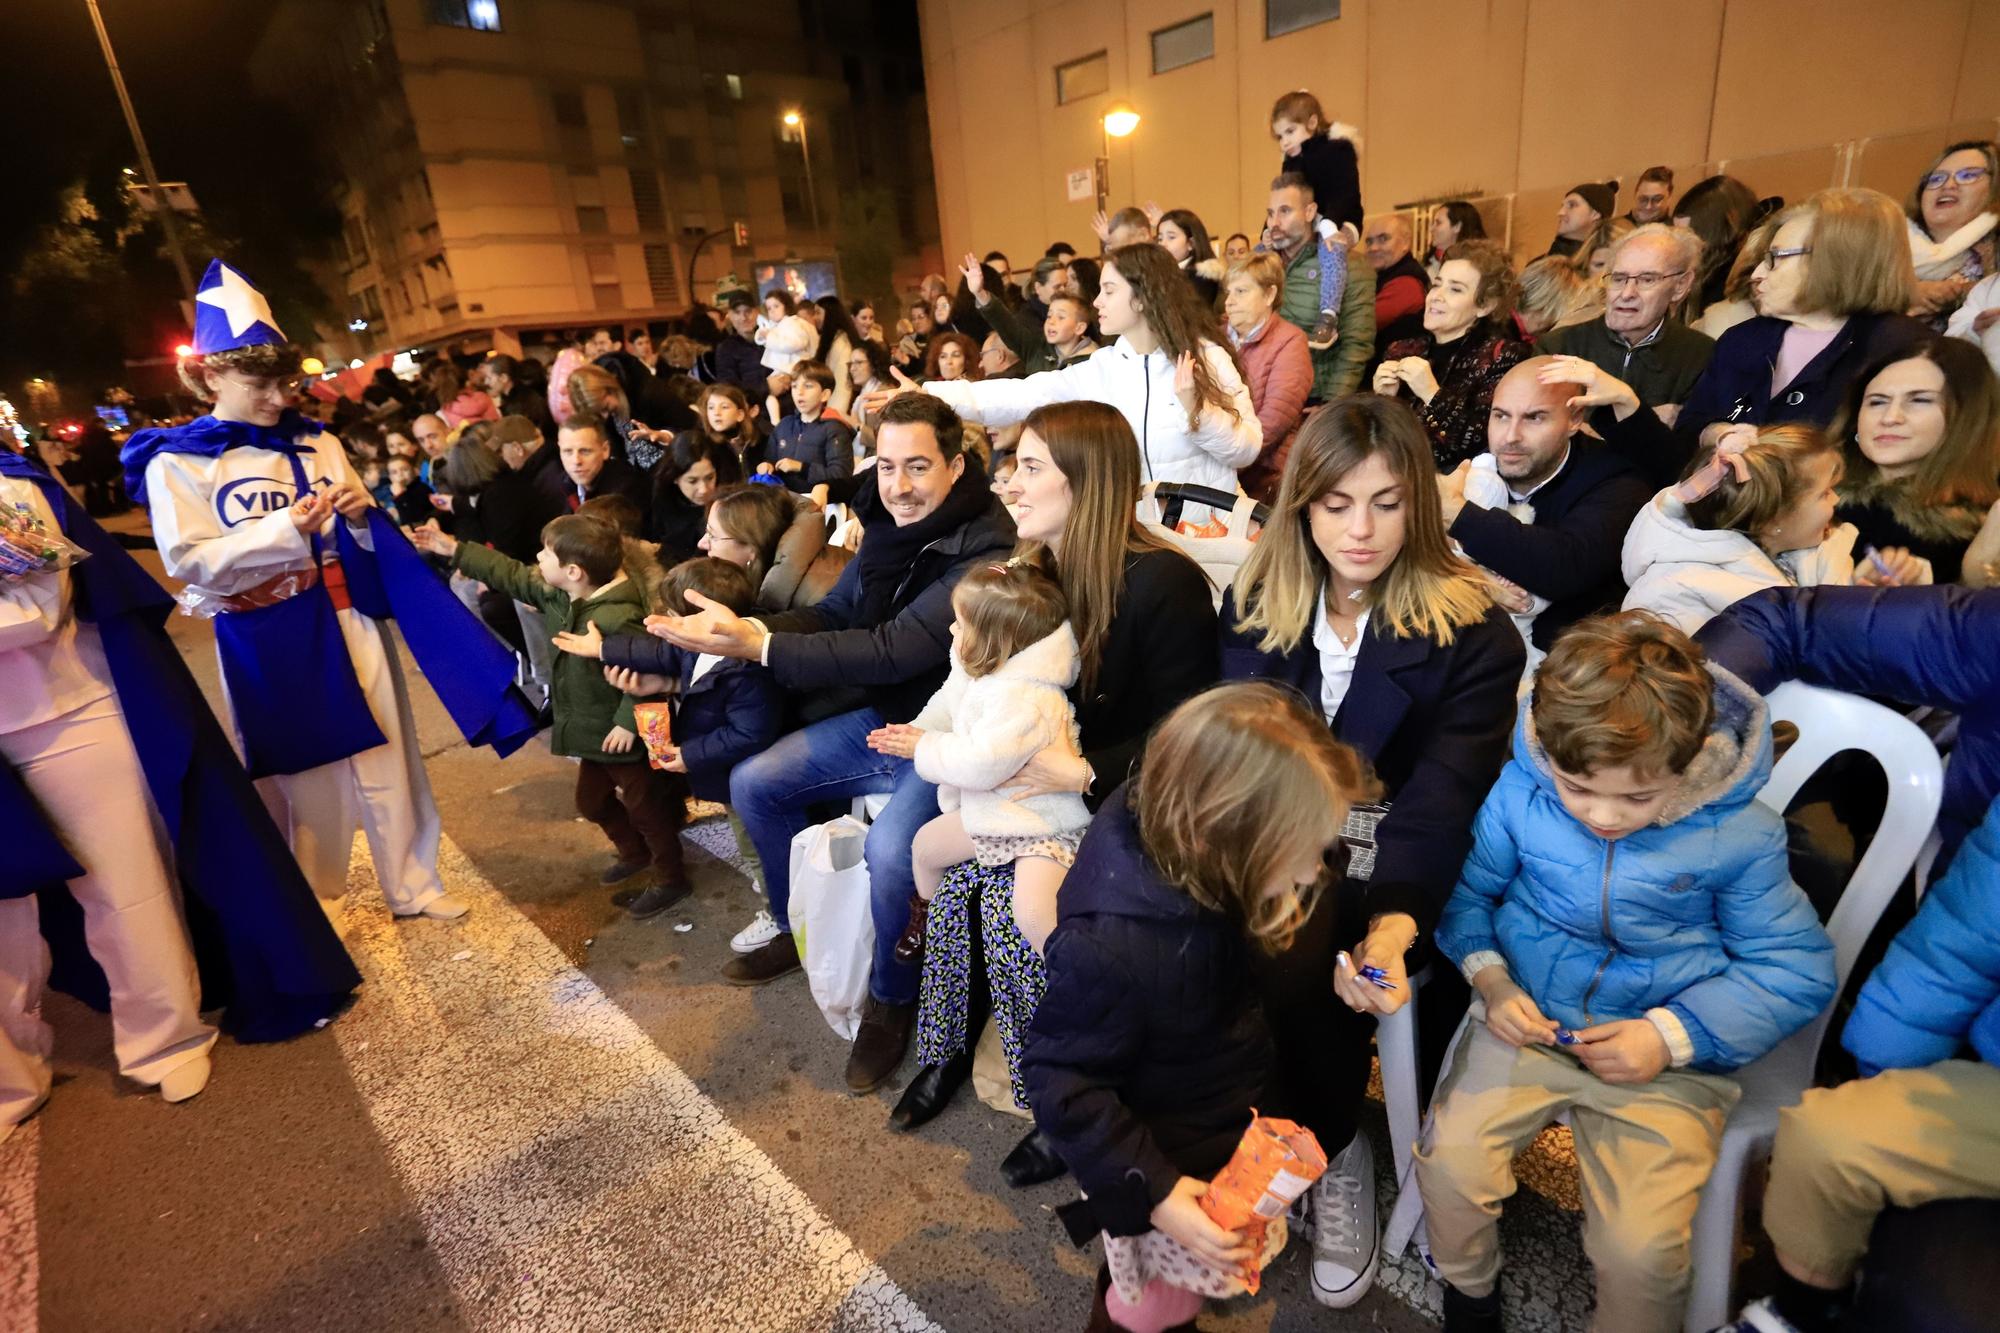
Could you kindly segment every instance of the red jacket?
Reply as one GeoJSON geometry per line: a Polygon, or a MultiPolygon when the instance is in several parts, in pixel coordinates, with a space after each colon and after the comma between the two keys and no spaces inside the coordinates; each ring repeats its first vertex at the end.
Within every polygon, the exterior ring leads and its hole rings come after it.
{"type": "Polygon", "coordinates": [[[1265,443],[1257,458],[1239,471],[1238,480],[1243,492],[1267,503],[1273,500],[1308,398],[1314,386],[1314,371],[1305,333],[1273,311],[1262,327],[1237,347],[1265,443]]]}

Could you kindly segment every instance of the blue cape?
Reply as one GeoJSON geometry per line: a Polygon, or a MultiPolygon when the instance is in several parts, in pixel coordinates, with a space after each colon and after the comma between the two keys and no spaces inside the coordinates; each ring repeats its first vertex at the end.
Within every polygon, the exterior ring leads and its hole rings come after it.
{"type": "Polygon", "coordinates": [[[151,458],[162,452],[186,453],[214,459],[233,447],[250,446],[290,455],[311,452],[311,447],[298,444],[298,435],[314,436],[324,431],[322,426],[293,409],[286,409],[276,426],[266,427],[244,422],[222,421],[208,414],[179,427],[142,429],[133,433],[119,452],[127,491],[134,504],[147,505],[144,477],[151,458]]]}
{"type": "MultiPolygon", "coordinates": [[[[413,657],[469,745],[489,745],[504,758],[536,734],[535,712],[514,684],[515,656],[461,603],[390,520],[378,508],[369,514],[372,551],[362,547],[344,522],[335,525],[337,547],[355,609],[372,618],[397,620],[413,657]]],[[[311,450],[295,437],[319,434],[321,427],[289,408],[273,428],[203,416],[182,427],[136,431],[121,451],[129,495],[144,504],[143,477],[150,459],[163,452],[187,453],[214,459],[233,447],[257,447],[296,457],[311,450]]],[[[310,767],[329,760],[318,753],[310,767]]],[[[294,768],[271,768],[275,772],[300,771],[294,768]]]]}
{"type": "MultiPolygon", "coordinates": [[[[164,626],[173,600],[53,479],[10,450],[0,446],[0,474],[26,479],[41,488],[66,537],[92,554],[71,569],[77,616],[97,628],[125,719],[159,815],[171,841],[203,984],[203,1007],[227,1005],[223,1027],[245,1042],[285,1039],[338,1012],[361,980],[164,626]]],[[[106,985],[83,943],[81,912],[62,882],[73,877],[60,863],[12,856],[13,848],[62,849],[12,768],[0,762],[0,845],[11,849],[0,875],[0,896],[38,892],[43,927],[56,957],[53,984],[103,1008],[106,985]]]]}

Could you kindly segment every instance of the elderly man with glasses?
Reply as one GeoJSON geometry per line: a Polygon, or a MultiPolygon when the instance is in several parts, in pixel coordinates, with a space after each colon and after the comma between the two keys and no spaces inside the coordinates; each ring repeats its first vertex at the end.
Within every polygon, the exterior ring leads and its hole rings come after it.
{"type": "Polygon", "coordinates": [[[1675,320],[1674,312],[1687,295],[1699,269],[1701,243],[1691,230],[1650,223],[1631,232],[1615,250],[1606,282],[1606,309],[1599,319],[1551,330],[1540,337],[1536,350],[1584,358],[1633,388],[1642,403],[1671,425],[1679,406],[1714,356],[1715,340],[1675,320]]]}

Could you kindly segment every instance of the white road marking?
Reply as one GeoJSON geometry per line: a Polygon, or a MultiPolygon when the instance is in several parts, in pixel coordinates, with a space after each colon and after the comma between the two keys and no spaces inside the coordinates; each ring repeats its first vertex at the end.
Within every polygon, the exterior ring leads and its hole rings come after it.
{"type": "Polygon", "coordinates": [[[474,906],[460,924],[391,921],[359,840],[346,898],[330,908],[367,982],[356,1005],[332,1029],[470,1326],[476,1330],[524,1328],[628,1329],[928,1331],[938,1329],[605,994],[476,871],[448,839],[439,858],[445,885],[474,906]]]}

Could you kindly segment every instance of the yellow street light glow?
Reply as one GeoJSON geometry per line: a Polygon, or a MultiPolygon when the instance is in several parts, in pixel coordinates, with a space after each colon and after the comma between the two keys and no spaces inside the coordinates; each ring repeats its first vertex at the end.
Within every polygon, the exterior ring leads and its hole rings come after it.
{"type": "Polygon", "coordinates": [[[1115,104],[1104,114],[1103,121],[1105,132],[1112,137],[1121,138],[1130,135],[1137,127],[1141,119],[1140,114],[1127,103],[1120,102],[1115,104]]]}
{"type": "Polygon", "coordinates": [[[801,114],[795,110],[787,110],[782,117],[782,123],[788,127],[797,127],[801,121],[801,114]]]}

